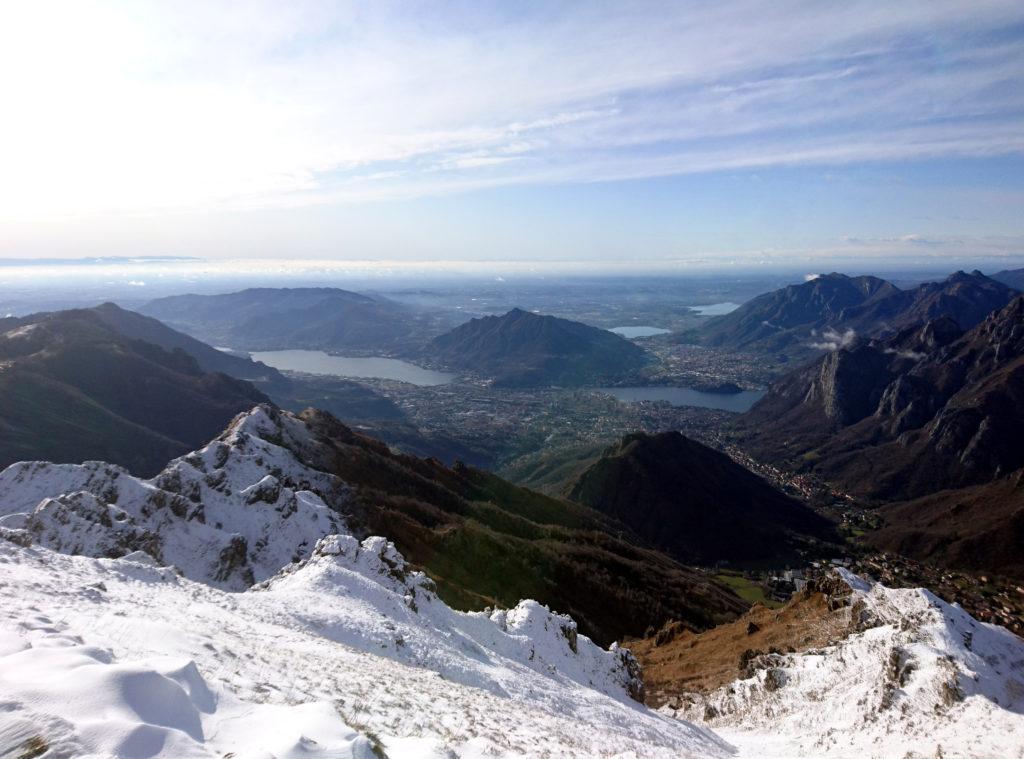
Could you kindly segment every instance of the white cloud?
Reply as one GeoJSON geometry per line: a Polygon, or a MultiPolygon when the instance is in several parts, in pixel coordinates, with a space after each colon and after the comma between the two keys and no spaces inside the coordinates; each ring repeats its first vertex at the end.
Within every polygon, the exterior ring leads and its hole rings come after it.
{"type": "Polygon", "coordinates": [[[832,328],[828,328],[822,333],[820,342],[814,342],[810,343],[810,347],[821,350],[825,350],[834,351],[851,346],[856,340],[857,336],[855,330],[848,329],[841,333],[832,328]]]}
{"type": "Polygon", "coordinates": [[[327,202],[399,198],[526,183],[588,182],[749,168],[1024,152],[1024,41],[1016,37],[995,43],[986,36],[1024,18],[1020,2],[809,3],[785,0],[766,9],[762,3],[651,3],[514,6],[484,3],[431,9],[376,3],[61,2],[5,3],[0,11],[0,83],[5,94],[5,117],[0,123],[0,216],[15,220],[164,209],[284,207],[327,202]]]}

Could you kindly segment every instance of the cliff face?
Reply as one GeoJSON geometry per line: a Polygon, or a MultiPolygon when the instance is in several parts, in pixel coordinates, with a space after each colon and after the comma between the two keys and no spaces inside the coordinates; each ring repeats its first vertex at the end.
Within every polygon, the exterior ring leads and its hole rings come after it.
{"type": "Polygon", "coordinates": [[[882,498],[915,497],[946,488],[983,483],[1024,466],[1024,449],[1016,438],[1024,417],[1024,298],[1018,298],[968,332],[962,334],[951,320],[941,319],[883,340],[864,341],[831,353],[778,381],[754,408],[738,420],[737,429],[754,454],[773,461],[798,462],[860,494],[882,498]]]}

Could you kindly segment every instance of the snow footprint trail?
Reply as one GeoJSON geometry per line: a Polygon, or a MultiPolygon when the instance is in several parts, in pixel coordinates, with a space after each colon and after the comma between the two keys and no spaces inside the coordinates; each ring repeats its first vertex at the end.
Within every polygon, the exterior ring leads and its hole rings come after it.
{"type": "MultiPolygon", "coordinates": [[[[404,630],[386,616],[364,616],[368,607],[350,606],[351,596],[328,592],[322,584],[340,572],[352,572],[335,554],[322,554],[269,583],[267,590],[232,594],[179,577],[173,570],[128,560],[88,559],[0,541],[0,628],[8,632],[0,641],[8,650],[29,644],[40,650],[61,646],[81,657],[84,649],[106,652],[113,667],[132,667],[180,684],[192,672],[188,693],[202,725],[202,743],[163,718],[146,723],[125,697],[120,710],[136,715],[133,728],[122,718],[99,734],[84,729],[86,717],[67,711],[59,693],[51,691],[28,709],[14,687],[0,680],[0,701],[23,705],[1,712],[4,725],[32,725],[47,741],[94,751],[110,751],[136,732],[165,740],[160,756],[268,756],[345,756],[362,757],[379,740],[392,759],[403,756],[728,757],[728,747],[707,731],[652,713],[623,694],[611,695],[488,650],[485,662],[462,653],[462,639],[424,662],[403,663],[395,650],[378,656],[376,635],[394,635],[391,624],[408,637],[412,653],[435,641],[441,648],[457,625],[438,630],[429,621],[457,612],[437,607],[421,632],[404,630]],[[458,677],[498,678],[502,695],[451,679],[435,670],[443,666],[458,677]],[[366,633],[362,650],[336,640],[337,627],[320,626],[328,622],[366,633]],[[203,689],[207,689],[216,708],[204,711],[203,689]]],[[[508,637],[493,620],[482,615],[459,615],[471,624],[508,637]]],[[[56,668],[62,677],[76,678],[81,668],[56,668]]],[[[405,595],[392,590],[388,603],[405,604],[405,595]]],[[[8,672],[7,659],[0,657],[0,672],[8,672]]],[[[511,641],[512,652],[525,641],[511,641]]],[[[373,563],[373,550],[362,561],[373,563]]]]}

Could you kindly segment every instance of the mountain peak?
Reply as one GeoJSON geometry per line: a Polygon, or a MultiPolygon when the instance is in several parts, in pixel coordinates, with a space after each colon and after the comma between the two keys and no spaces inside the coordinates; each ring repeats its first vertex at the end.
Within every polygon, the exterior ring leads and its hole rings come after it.
{"type": "Polygon", "coordinates": [[[493,378],[496,384],[508,386],[564,386],[597,385],[630,377],[647,362],[647,355],[639,346],[609,331],[555,316],[538,314],[516,307],[501,316],[490,316],[473,319],[434,339],[431,344],[431,355],[449,367],[471,371],[493,378]]]}

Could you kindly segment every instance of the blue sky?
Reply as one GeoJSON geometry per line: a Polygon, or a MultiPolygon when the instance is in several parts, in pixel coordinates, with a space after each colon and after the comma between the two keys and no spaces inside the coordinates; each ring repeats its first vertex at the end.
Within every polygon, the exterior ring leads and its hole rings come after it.
{"type": "Polygon", "coordinates": [[[648,268],[881,261],[1020,262],[1024,244],[1024,5],[1018,2],[932,2],[513,3],[39,2],[0,8],[0,81],[6,111],[0,129],[0,257],[186,254],[214,258],[322,258],[403,261],[501,261],[648,268]]]}

